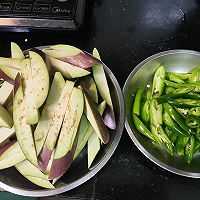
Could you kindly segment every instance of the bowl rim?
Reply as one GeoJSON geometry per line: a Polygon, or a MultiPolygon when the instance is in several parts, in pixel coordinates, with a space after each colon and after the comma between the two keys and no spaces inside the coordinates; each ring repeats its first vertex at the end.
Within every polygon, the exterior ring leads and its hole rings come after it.
{"type": "MultiPolygon", "coordinates": [[[[106,73],[112,81],[114,86],[115,89],[116,87],[116,93],[119,100],[119,112],[120,114],[118,124],[116,131],[115,136],[108,150],[99,163],[87,173],[74,181],[58,188],[52,189],[43,189],[35,191],[31,190],[21,189],[17,187],[13,187],[4,183],[0,181],[0,188],[1,188],[6,191],[19,195],[33,197],[40,197],[51,196],[63,193],[73,189],[79,186],[84,183],[97,174],[103,167],[108,161],[111,157],[115,151],[121,138],[124,129],[125,115],[125,108],[123,95],[122,90],[115,76],[111,70],[104,64],[106,63],[101,62],[106,72],[106,73]]],[[[50,46],[51,45],[47,45],[45,46],[33,47],[39,49],[45,48],[50,46]]]]}
{"type": "MultiPolygon", "coordinates": [[[[148,152],[140,143],[135,136],[129,124],[125,113],[125,127],[127,132],[129,136],[133,142],[144,156],[160,167],[172,173],[186,177],[193,178],[200,178],[200,173],[198,173],[190,172],[178,169],[170,166],[161,161],[148,152]]],[[[124,102],[126,105],[126,94],[130,83],[133,77],[142,66],[153,60],[162,56],[177,53],[191,54],[195,55],[200,56],[200,52],[192,50],[180,49],[175,49],[173,50],[169,50],[160,52],[148,57],[137,65],[132,71],[129,75],[123,87],[124,102]]],[[[126,113],[126,109],[125,107],[125,111],[126,113]]]]}

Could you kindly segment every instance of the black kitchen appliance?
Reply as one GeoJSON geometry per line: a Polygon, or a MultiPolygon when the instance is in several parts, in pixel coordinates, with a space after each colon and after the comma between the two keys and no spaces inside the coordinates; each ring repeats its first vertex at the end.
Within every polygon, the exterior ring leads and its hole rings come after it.
{"type": "Polygon", "coordinates": [[[78,28],[81,24],[83,20],[85,7],[85,0],[0,0],[0,30],[2,31],[7,30],[19,32],[26,32],[32,30],[41,29],[45,30],[49,29],[58,30],[74,30],[78,28]]]}

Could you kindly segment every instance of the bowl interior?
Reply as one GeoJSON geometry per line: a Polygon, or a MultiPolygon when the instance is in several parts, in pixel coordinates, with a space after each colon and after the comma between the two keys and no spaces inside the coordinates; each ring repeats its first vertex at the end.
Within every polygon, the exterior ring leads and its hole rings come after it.
{"type": "Polygon", "coordinates": [[[80,185],[96,174],[106,163],[109,159],[117,146],[122,134],[124,123],[124,103],[121,89],[115,77],[109,68],[104,65],[104,67],[106,74],[110,90],[113,103],[116,120],[117,126],[116,130],[109,130],[110,134],[110,140],[108,144],[102,146],[96,157],[90,170],[88,170],[87,165],[87,152],[86,147],[73,162],[68,171],[59,180],[55,185],[57,189],[50,190],[42,188],[33,184],[26,179],[20,174],[18,172],[14,167],[0,171],[0,187],[11,192],[22,195],[29,196],[48,196],[58,194],[67,191],[80,185]]]}
{"type": "Polygon", "coordinates": [[[141,86],[145,88],[149,87],[150,83],[152,83],[153,75],[158,67],[161,65],[165,66],[166,71],[177,72],[189,72],[193,68],[200,64],[200,55],[198,52],[183,50],[171,50],[173,51],[168,51],[157,54],[145,60],[136,67],[132,72],[128,78],[125,84],[124,89],[125,102],[126,120],[126,128],[131,138],[136,145],[144,155],[157,164],[162,167],[172,172],[186,176],[196,177],[200,177],[200,154],[195,154],[194,158],[191,164],[187,164],[181,157],[177,155],[173,156],[169,155],[164,147],[153,144],[149,139],[142,135],[134,128],[132,120],[132,115],[133,95],[138,87],[141,86]]]}

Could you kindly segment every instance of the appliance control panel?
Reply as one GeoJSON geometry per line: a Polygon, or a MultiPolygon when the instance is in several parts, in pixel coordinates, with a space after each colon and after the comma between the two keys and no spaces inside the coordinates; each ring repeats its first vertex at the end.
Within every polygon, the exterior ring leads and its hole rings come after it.
{"type": "Polygon", "coordinates": [[[69,30],[73,30],[78,28],[81,24],[83,20],[85,7],[85,0],[0,0],[0,29],[3,28],[13,29],[13,31],[20,31],[32,29],[53,29],[62,30],[64,29],[69,30]]]}

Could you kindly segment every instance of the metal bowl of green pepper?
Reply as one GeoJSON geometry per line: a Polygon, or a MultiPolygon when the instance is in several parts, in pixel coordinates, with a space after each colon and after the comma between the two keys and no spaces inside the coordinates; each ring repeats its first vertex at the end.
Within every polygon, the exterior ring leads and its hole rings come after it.
{"type": "Polygon", "coordinates": [[[146,59],[135,67],[127,79],[123,89],[125,104],[126,119],[125,126],[128,133],[133,142],[144,155],[159,166],[171,172],[184,176],[196,178],[200,178],[200,92],[200,53],[195,51],[185,50],[170,50],[153,55],[146,59]]]}

